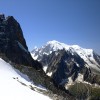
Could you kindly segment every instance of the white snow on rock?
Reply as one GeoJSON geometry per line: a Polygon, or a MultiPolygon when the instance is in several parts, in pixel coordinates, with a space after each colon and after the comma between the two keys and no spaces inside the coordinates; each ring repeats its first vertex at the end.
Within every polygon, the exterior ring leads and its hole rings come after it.
{"type": "Polygon", "coordinates": [[[77,79],[74,81],[79,82],[83,82],[83,75],[79,73],[77,79]]]}
{"type": "Polygon", "coordinates": [[[32,56],[34,59],[38,59],[38,57],[44,55],[44,54],[47,55],[51,54],[54,50],[55,51],[66,49],[64,50],[69,51],[73,54],[72,55],[76,54],[74,53],[78,54],[86,63],[86,67],[90,67],[100,72],[100,67],[99,69],[100,66],[95,60],[93,56],[93,50],[91,49],[86,49],[81,47],[77,45],[69,45],[62,43],[59,42],[55,40],[47,42],[47,44],[38,49],[38,53],[39,51],[38,56],[37,58],[37,55],[34,54],[37,52],[32,52],[32,56]]]}
{"type": "Polygon", "coordinates": [[[50,45],[53,49],[53,51],[61,50],[65,48],[66,50],[69,49],[70,46],[63,43],[61,43],[55,40],[47,42],[46,46],[47,45],[50,45]]]}
{"type": "Polygon", "coordinates": [[[46,73],[48,66],[44,66],[43,69],[45,73],[46,73]]]}
{"type": "Polygon", "coordinates": [[[52,72],[48,72],[47,75],[51,77],[52,76],[52,72]]]}
{"type": "Polygon", "coordinates": [[[35,60],[37,60],[38,56],[39,55],[34,56],[36,55],[31,53],[32,58],[35,60]]]}
{"type": "Polygon", "coordinates": [[[69,82],[65,84],[65,88],[68,89],[70,85],[73,85],[74,83],[71,76],[70,78],[69,76],[68,81],[69,82]]]}
{"type": "Polygon", "coordinates": [[[50,100],[49,97],[45,96],[34,91],[29,88],[28,87],[21,84],[16,80],[19,80],[27,85],[31,84],[31,83],[27,76],[23,74],[22,74],[14,69],[11,65],[7,63],[3,60],[0,58],[0,100],[50,100]]]}
{"type": "Polygon", "coordinates": [[[52,72],[50,72],[46,73],[48,66],[48,65],[44,66],[43,65],[43,69],[47,76],[48,75],[50,78],[52,76],[52,72]]]}

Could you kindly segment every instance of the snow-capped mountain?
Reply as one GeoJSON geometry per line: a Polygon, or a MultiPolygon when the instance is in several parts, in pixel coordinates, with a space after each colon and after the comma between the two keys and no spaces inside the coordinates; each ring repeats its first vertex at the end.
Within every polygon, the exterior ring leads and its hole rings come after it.
{"type": "Polygon", "coordinates": [[[64,84],[63,85],[67,83],[68,84],[73,83],[75,81],[80,82],[78,81],[84,82],[82,81],[87,81],[93,84],[94,83],[100,84],[100,80],[96,77],[99,77],[100,71],[100,56],[95,53],[92,49],[86,49],[81,47],[77,45],[67,45],[63,43],[61,43],[57,41],[53,40],[54,41],[50,41],[45,45],[40,48],[35,48],[31,53],[32,57],[40,62],[41,62],[44,67],[44,70],[48,76],[52,77],[52,78],[56,84],[60,85],[64,84]]]}
{"type": "Polygon", "coordinates": [[[98,71],[100,71],[100,56],[95,53],[94,52],[92,49],[86,49],[81,47],[77,45],[67,45],[63,43],[61,43],[57,41],[53,40],[53,41],[46,42],[48,43],[40,48],[36,48],[32,50],[34,51],[31,52],[32,57],[37,60],[41,60],[44,54],[45,55],[49,55],[53,52],[55,51],[56,52],[59,50],[63,50],[63,49],[70,52],[72,55],[78,54],[86,63],[86,65],[84,66],[89,67],[95,69],[98,71]]]}

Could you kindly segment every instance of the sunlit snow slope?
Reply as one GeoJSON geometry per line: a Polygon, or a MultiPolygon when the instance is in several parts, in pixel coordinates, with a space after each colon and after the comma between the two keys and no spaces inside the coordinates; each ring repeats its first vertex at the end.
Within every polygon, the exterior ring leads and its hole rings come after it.
{"type": "Polygon", "coordinates": [[[31,82],[29,82],[29,80],[27,76],[22,74],[17,70],[14,69],[11,65],[7,63],[3,60],[0,58],[0,100],[50,100],[49,98],[43,95],[31,90],[30,88],[19,83],[18,80],[19,80],[24,83],[27,84],[31,84],[31,82]]]}

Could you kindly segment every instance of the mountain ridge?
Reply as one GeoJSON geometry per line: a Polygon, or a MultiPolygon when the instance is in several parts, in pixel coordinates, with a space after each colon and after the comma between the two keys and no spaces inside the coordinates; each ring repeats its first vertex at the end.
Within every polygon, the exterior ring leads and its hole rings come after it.
{"type": "MultiPolygon", "coordinates": [[[[39,57],[37,56],[42,56],[43,54],[48,55],[55,51],[66,49],[64,50],[69,51],[73,54],[76,53],[83,59],[84,59],[84,61],[88,64],[85,66],[89,67],[89,65],[87,65],[91,62],[94,62],[93,63],[98,66],[97,68],[95,65],[95,68],[100,71],[99,67],[98,69],[99,66],[100,67],[99,63],[100,65],[100,60],[99,58],[98,63],[96,62],[93,56],[95,55],[93,54],[97,55],[97,53],[94,52],[93,49],[86,49],[81,47],[77,45],[67,45],[63,43],[61,43],[55,40],[52,41],[50,41],[46,43],[47,44],[43,46],[38,49],[39,48],[35,48],[31,53],[31,54],[35,60],[36,59],[39,60],[39,57]]],[[[93,69],[94,68],[92,64],[92,63],[91,63],[90,67],[91,65],[93,69]]],[[[98,54],[98,57],[97,58],[100,56],[98,54]]]]}
{"type": "Polygon", "coordinates": [[[44,67],[45,68],[43,68],[45,72],[49,77],[53,78],[55,84],[59,86],[59,85],[63,85],[64,86],[66,84],[74,83],[74,81],[78,80],[77,82],[79,81],[84,82],[88,82],[92,84],[94,84],[95,83],[100,85],[99,74],[100,76],[100,56],[95,53],[92,49],[85,49],[77,45],[67,45],[63,43],[61,43],[57,41],[53,40],[54,41],[50,41],[45,45],[40,48],[35,48],[31,53],[31,54],[33,57],[34,58],[40,62],[41,62],[44,67]]]}

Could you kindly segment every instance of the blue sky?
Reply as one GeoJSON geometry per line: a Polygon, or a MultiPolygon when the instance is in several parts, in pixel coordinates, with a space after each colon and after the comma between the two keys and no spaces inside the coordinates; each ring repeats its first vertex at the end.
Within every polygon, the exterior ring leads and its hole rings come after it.
{"type": "Polygon", "coordinates": [[[52,40],[56,40],[70,45],[72,44],[76,44],[81,46],[82,47],[87,48],[91,48],[95,50],[96,52],[100,54],[100,0],[0,0],[0,12],[5,14],[6,16],[11,15],[15,17],[20,24],[22,28],[23,32],[25,38],[30,51],[36,46],[40,47],[48,41],[52,40]]]}

